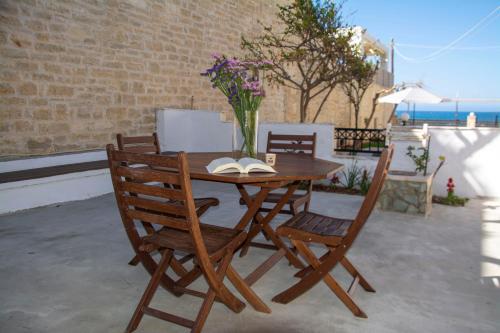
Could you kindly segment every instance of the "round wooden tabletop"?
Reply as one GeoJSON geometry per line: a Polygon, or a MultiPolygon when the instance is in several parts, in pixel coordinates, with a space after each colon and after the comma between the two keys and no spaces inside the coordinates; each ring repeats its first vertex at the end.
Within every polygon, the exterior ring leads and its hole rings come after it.
{"type": "MultiPolygon", "coordinates": [[[[331,177],[333,174],[342,170],[344,166],[341,164],[317,158],[312,158],[308,156],[299,154],[277,154],[276,159],[276,163],[273,167],[278,173],[272,173],[254,172],[247,174],[232,173],[220,174],[211,174],[207,171],[206,166],[215,159],[226,157],[232,157],[233,152],[214,152],[212,153],[188,153],[188,159],[191,178],[195,179],[220,182],[242,184],[266,182],[292,181],[299,180],[318,180],[331,177]]],[[[265,154],[259,154],[258,159],[265,160],[265,154]]]]}

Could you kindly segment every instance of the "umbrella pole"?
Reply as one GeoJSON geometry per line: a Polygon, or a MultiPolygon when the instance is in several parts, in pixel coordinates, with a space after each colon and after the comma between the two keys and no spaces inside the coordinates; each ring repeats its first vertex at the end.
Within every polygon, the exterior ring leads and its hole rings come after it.
{"type": "Polygon", "coordinates": [[[413,103],[413,127],[415,124],[415,103],[413,103]]]}

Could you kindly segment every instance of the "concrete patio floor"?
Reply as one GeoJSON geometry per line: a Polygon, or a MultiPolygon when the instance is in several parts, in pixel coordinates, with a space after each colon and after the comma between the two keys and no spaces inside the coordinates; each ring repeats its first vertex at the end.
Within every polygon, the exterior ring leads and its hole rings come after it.
{"type": "MultiPolygon", "coordinates": [[[[369,319],[355,318],[323,283],[319,284],[306,294],[286,306],[271,302],[271,297],[297,281],[292,277],[294,270],[284,259],[254,285],[254,289],[272,309],[272,314],[258,313],[248,306],[239,314],[233,313],[221,304],[215,304],[205,326],[204,332],[500,332],[500,290],[498,268],[500,264],[500,204],[483,200],[472,200],[465,209],[434,205],[430,219],[400,214],[375,211],[349,253],[349,257],[376,289],[375,294],[365,292],[359,287],[354,297],[369,319]]],[[[132,267],[126,264],[133,254],[121,224],[112,194],[88,200],[29,210],[0,217],[0,332],[123,332],[149,278],[142,266],[132,267]]],[[[197,182],[194,193],[219,197],[222,204],[205,215],[203,221],[215,224],[233,226],[245,210],[239,206],[236,189],[231,186],[197,182]]],[[[341,217],[353,217],[361,202],[362,197],[319,193],[313,193],[312,210],[341,217]]],[[[177,299],[160,289],[152,305],[193,319],[201,300],[187,295],[177,299]]],[[[270,251],[252,248],[245,258],[236,257],[234,264],[241,275],[246,275],[270,255],[270,251]]],[[[186,329],[146,316],[137,332],[187,332],[186,329]]],[[[343,286],[350,283],[349,276],[340,266],[332,272],[343,286]]],[[[200,279],[193,285],[202,291],[207,287],[200,279]]]]}

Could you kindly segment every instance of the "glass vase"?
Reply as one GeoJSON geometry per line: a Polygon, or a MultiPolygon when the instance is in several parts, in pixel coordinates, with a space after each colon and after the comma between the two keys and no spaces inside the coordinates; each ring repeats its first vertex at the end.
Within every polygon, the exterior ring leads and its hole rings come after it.
{"type": "Polygon", "coordinates": [[[232,145],[234,158],[250,157],[255,158],[257,157],[258,141],[258,126],[259,120],[258,111],[246,111],[242,113],[243,117],[234,117],[233,124],[233,141],[232,145]]]}

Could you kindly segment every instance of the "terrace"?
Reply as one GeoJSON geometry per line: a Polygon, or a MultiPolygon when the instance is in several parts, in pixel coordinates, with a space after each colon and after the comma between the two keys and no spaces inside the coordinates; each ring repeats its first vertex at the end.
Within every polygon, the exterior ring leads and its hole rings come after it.
{"type": "MultiPolygon", "coordinates": [[[[464,209],[437,205],[430,218],[387,212],[375,212],[352,248],[349,259],[360,267],[378,292],[373,294],[358,290],[354,296],[369,316],[367,320],[354,317],[337,298],[333,297],[326,285],[319,284],[308,293],[290,304],[282,305],[269,301],[275,294],[294,281],[293,268],[283,259],[273,269],[254,285],[255,290],[271,308],[272,314],[262,314],[247,307],[241,314],[234,314],[221,304],[215,305],[204,328],[205,332],[233,332],[237,326],[239,332],[423,332],[498,332],[498,318],[500,239],[500,201],[472,200],[464,209]]],[[[109,194],[96,198],[29,210],[0,217],[0,226],[0,274],[2,302],[0,313],[1,329],[6,332],[65,332],[70,326],[72,332],[121,332],[149,277],[143,268],[125,265],[132,253],[121,224],[113,195],[109,194]]],[[[238,203],[238,194],[231,186],[205,182],[195,182],[195,195],[213,195],[221,199],[221,205],[204,215],[203,221],[220,225],[234,226],[234,216],[245,213],[238,203]]],[[[362,197],[314,192],[311,210],[352,218],[362,201],[362,197]]],[[[152,302],[160,308],[175,309],[175,313],[184,314],[199,306],[201,300],[187,295],[177,299],[160,289],[152,302]]],[[[235,268],[244,275],[252,270],[269,256],[269,250],[251,248],[248,256],[234,260],[235,268]]],[[[142,332],[185,332],[185,329],[151,318],[145,318],[141,324],[142,332]]],[[[349,284],[350,278],[339,266],[332,272],[341,284],[349,284]]],[[[195,285],[201,290],[206,288],[205,281],[198,280],[195,285]]]]}
{"type": "Polygon", "coordinates": [[[344,19],[337,1],[250,0],[190,1],[121,0],[117,1],[4,1],[0,2],[0,324],[0,332],[187,332],[266,332],[500,332],[500,170],[498,122],[459,123],[398,123],[394,112],[401,101],[381,103],[382,99],[403,93],[404,85],[394,83],[394,40],[390,49],[360,26],[352,26],[344,19]],[[259,172],[245,172],[244,162],[226,174],[210,168],[222,158],[254,157],[259,172]]]}

